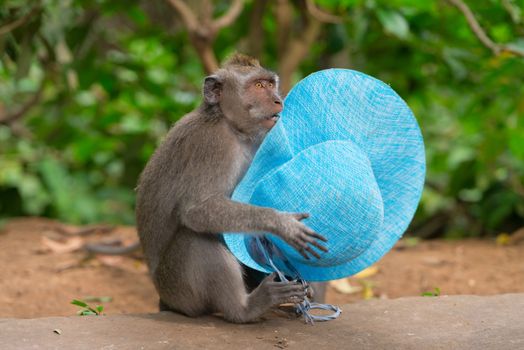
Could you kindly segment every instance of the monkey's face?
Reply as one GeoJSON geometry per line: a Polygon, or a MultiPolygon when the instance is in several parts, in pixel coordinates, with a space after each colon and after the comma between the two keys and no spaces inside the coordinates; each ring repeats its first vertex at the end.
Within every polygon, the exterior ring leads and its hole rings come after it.
{"type": "Polygon", "coordinates": [[[283,105],[282,100],[278,92],[278,77],[270,72],[265,74],[259,74],[246,80],[243,86],[243,105],[247,111],[249,117],[253,123],[258,124],[267,129],[271,129],[275,124],[279,118],[278,114],[282,111],[283,105]]]}
{"type": "Polygon", "coordinates": [[[278,91],[278,76],[274,73],[259,67],[240,67],[236,68],[221,69],[214,75],[207,77],[204,84],[204,99],[207,104],[218,104],[225,117],[234,123],[239,129],[249,133],[269,130],[276,124],[283,107],[283,103],[278,91]]]}

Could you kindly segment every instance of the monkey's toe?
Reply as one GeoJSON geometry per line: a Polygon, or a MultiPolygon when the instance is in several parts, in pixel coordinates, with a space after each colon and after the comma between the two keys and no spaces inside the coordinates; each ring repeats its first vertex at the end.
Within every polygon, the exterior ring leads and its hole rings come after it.
{"type": "Polygon", "coordinates": [[[271,291],[272,297],[276,304],[290,303],[298,303],[303,302],[305,298],[307,293],[305,286],[300,283],[294,282],[287,283],[282,283],[273,287],[271,291]]]}

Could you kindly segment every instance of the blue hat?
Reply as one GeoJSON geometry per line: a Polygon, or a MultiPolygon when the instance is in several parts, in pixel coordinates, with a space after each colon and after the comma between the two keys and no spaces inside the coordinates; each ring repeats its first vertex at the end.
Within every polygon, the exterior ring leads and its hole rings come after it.
{"type": "MultiPolygon", "coordinates": [[[[250,167],[232,195],[233,200],[290,212],[306,212],[311,215],[303,223],[327,238],[328,252],[318,251],[322,258],[306,260],[293,248],[272,233],[267,235],[305,280],[324,281],[350,276],[371,265],[389,251],[406,229],[414,214],[421,195],[425,174],[425,158],[423,141],[417,122],[408,106],[388,85],[363,73],[345,69],[328,69],[311,74],[298,83],[286,97],[280,119],[266,137],[255,156],[250,167]]],[[[272,272],[254,250],[253,234],[226,233],[223,237],[229,250],[244,264],[259,271],[272,272]]],[[[282,264],[283,272],[290,271],[282,264]]]]}

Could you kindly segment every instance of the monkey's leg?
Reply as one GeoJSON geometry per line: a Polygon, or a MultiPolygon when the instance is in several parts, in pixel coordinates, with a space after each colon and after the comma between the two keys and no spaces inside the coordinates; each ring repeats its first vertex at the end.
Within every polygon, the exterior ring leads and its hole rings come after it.
{"type": "Polygon", "coordinates": [[[210,236],[196,234],[190,230],[182,229],[177,232],[167,246],[160,254],[159,262],[155,270],[151,271],[154,283],[160,297],[159,306],[160,311],[175,311],[193,317],[209,313],[208,290],[214,287],[208,282],[209,274],[207,265],[212,267],[216,256],[214,245],[220,244],[217,239],[210,241],[210,236]]]}
{"type": "Polygon", "coordinates": [[[212,284],[216,287],[210,290],[214,311],[222,313],[225,319],[231,322],[238,323],[245,323],[257,321],[260,317],[272,307],[285,303],[297,303],[303,301],[306,293],[304,287],[301,283],[293,282],[275,282],[275,274],[265,277],[261,282],[251,293],[247,293],[244,283],[240,264],[226,248],[221,245],[217,248],[219,249],[221,258],[217,264],[221,270],[221,276],[215,273],[211,276],[216,276],[212,284]]]}
{"type": "Polygon", "coordinates": [[[206,234],[198,234],[186,229],[176,233],[175,237],[167,249],[154,274],[155,283],[160,296],[162,308],[179,312],[191,316],[197,316],[208,313],[217,312],[222,313],[226,320],[237,323],[244,323],[256,321],[271,307],[284,303],[296,303],[304,300],[305,290],[301,283],[289,283],[275,282],[273,274],[267,277],[251,293],[247,292],[243,279],[241,265],[219,240],[216,235],[206,234]]]}

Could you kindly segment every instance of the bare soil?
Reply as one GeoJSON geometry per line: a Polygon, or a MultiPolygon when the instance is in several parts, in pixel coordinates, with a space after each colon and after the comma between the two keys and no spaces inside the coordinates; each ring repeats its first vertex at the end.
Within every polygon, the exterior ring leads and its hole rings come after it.
{"type": "MultiPolygon", "coordinates": [[[[86,242],[113,239],[118,239],[127,245],[137,239],[133,227],[119,227],[108,233],[98,232],[81,238],[66,234],[81,229],[49,220],[37,218],[12,219],[0,232],[0,317],[32,318],[36,317],[74,315],[79,308],[70,304],[70,300],[91,297],[112,297],[110,302],[92,301],[93,305],[104,304],[106,314],[157,312],[157,296],[139,253],[129,257],[91,256],[78,247],[86,242]]],[[[378,263],[376,272],[366,277],[349,279],[351,286],[363,288],[359,292],[348,294],[339,292],[331,285],[328,290],[327,301],[336,304],[343,304],[367,298],[396,298],[406,296],[417,296],[424,292],[432,292],[437,286],[443,295],[466,294],[487,295],[524,292],[524,243],[501,246],[490,240],[463,240],[459,241],[424,241],[412,246],[402,241],[378,263]]]]}

